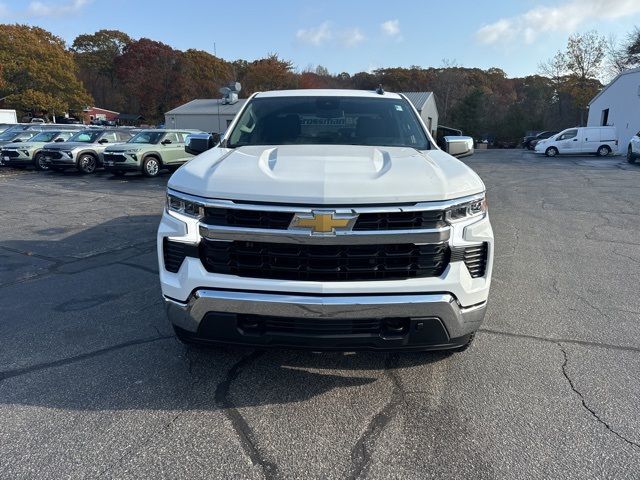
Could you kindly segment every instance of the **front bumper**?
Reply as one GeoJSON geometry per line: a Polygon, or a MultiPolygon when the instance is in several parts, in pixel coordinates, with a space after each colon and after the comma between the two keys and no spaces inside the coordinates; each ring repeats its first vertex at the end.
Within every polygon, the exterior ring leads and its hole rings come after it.
{"type": "Polygon", "coordinates": [[[66,152],[55,152],[55,153],[44,150],[43,149],[44,163],[50,166],[59,167],[65,167],[69,168],[76,167],[76,155],[69,156],[66,152]],[[56,157],[51,156],[56,154],[56,157]]]}
{"type": "Polygon", "coordinates": [[[487,302],[462,309],[451,294],[421,294],[334,296],[314,296],[201,289],[194,292],[186,303],[165,297],[168,317],[181,336],[194,342],[234,344],[268,347],[287,347],[320,349],[425,350],[449,349],[464,345],[483,320],[487,302]]]}
{"type": "Polygon", "coordinates": [[[138,153],[133,154],[121,152],[117,152],[113,153],[109,152],[105,152],[103,160],[103,167],[108,171],[141,171],[141,164],[138,153]],[[118,159],[114,158],[118,156],[118,159]]]}
{"type": "Polygon", "coordinates": [[[33,158],[25,154],[24,151],[17,151],[18,155],[16,157],[15,150],[12,150],[10,154],[7,150],[0,150],[0,163],[6,166],[20,166],[29,165],[33,164],[33,158]]]}
{"type": "Polygon", "coordinates": [[[198,221],[180,214],[170,214],[165,211],[158,232],[158,257],[161,284],[169,318],[179,335],[194,341],[209,343],[225,343],[281,347],[304,347],[318,349],[412,349],[421,350],[454,348],[465,343],[471,334],[478,329],[484,317],[492,274],[493,234],[488,217],[455,224],[451,229],[449,240],[451,246],[476,245],[483,242],[488,244],[488,260],[485,276],[473,278],[463,261],[451,261],[440,276],[394,280],[354,281],[307,281],[252,278],[208,272],[199,258],[186,257],[177,272],[170,272],[165,268],[162,248],[164,237],[196,246],[201,240],[198,221]],[[402,334],[386,335],[385,325],[390,319],[403,324],[402,334]],[[361,335],[358,322],[375,325],[377,320],[379,329],[361,335]],[[308,328],[323,331],[334,327],[338,329],[331,333],[309,335],[308,328]],[[271,323],[289,326],[282,331],[267,329],[271,323]],[[255,324],[255,328],[245,328],[246,321],[255,324]],[[344,331],[352,323],[353,331],[344,331]]]}

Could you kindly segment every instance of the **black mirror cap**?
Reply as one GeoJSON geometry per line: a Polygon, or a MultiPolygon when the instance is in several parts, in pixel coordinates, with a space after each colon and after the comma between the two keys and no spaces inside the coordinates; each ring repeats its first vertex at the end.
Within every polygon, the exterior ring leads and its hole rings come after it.
{"type": "Polygon", "coordinates": [[[108,143],[108,139],[104,138],[101,139],[97,142],[101,144],[108,143]]]}
{"type": "Polygon", "coordinates": [[[63,142],[66,141],[62,138],[57,138],[53,141],[58,142],[63,142]]]}
{"type": "MultiPolygon", "coordinates": [[[[210,134],[202,133],[204,134],[192,134],[188,136],[186,141],[185,148],[185,152],[194,155],[198,155],[214,147],[218,143],[215,139],[214,135],[210,134]]],[[[219,133],[218,135],[218,142],[219,140],[219,133]]]]}
{"type": "Polygon", "coordinates": [[[166,139],[162,141],[161,144],[165,145],[172,144],[172,141],[170,139],[166,139]]]}

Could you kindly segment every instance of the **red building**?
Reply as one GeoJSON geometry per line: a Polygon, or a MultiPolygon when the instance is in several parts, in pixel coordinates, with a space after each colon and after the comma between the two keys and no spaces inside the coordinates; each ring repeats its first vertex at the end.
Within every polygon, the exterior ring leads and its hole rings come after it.
{"type": "Polygon", "coordinates": [[[83,123],[90,124],[94,122],[98,122],[102,120],[110,121],[114,121],[118,120],[119,112],[109,110],[97,107],[89,107],[84,109],[83,110],[83,123]]]}

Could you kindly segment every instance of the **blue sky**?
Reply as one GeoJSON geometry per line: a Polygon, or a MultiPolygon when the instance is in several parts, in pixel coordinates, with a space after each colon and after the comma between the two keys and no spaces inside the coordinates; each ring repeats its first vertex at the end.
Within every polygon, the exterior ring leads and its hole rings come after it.
{"type": "Polygon", "coordinates": [[[0,0],[0,22],[37,25],[55,33],[71,43],[76,35],[105,28],[122,30],[135,38],[146,37],[161,41],[179,49],[197,48],[213,53],[215,42],[217,55],[229,60],[240,58],[251,60],[273,52],[293,61],[299,70],[311,65],[325,65],[332,73],[365,71],[380,67],[405,66],[441,66],[444,58],[466,67],[501,67],[510,77],[535,73],[539,62],[553,55],[556,50],[564,47],[569,34],[595,28],[606,36],[613,34],[622,39],[636,25],[640,26],[640,0],[535,0],[485,1],[458,0],[454,2],[353,0],[294,1],[272,0],[162,2],[149,0],[0,0]]]}

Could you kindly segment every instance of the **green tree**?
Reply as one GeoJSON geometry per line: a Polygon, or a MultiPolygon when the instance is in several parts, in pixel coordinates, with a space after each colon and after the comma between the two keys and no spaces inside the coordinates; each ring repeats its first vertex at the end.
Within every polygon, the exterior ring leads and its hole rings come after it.
{"type": "Polygon", "coordinates": [[[466,134],[477,138],[484,133],[482,119],[484,106],[486,101],[484,92],[478,88],[474,88],[469,94],[465,96],[459,104],[455,108],[452,115],[452,118],[456,126],[462,129],[466,134]]]}
{"type": "Polygon", "coordinates": [[[1,67],[0,98],[5,97],[6,105],[21,111],[54,114],[60,114],[69,110],[78,111],[92,103],[91,97],[76,76],[77,68],[72,53],[67,50],[62,39],[40,28],[17,24],[15,25],[3,25],[0,29],[0,63],[1,67]]]}

